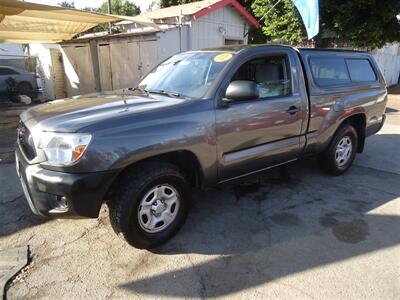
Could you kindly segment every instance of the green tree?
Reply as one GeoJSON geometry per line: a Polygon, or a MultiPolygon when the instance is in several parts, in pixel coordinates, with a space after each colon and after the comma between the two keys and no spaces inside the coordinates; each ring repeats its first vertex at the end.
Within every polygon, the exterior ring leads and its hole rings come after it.
{"type": "MultiPolygon", "coordinates": [[[[134,16],[140,14],[140,8],[135,5],[134,3],[124,0],[112,0],[111,3],[112,12],[110,13],[117,15],[130,16],[134,16]]],[[[108,2],[106,1],[98,8],[97,12],[104,13],[108,13],[108,2]]]]}
{"type": "MultiPolygon", "coordinates": [[[[115,15],[128,16],[134,16],[140,14],[140,8],[135,5],[135,4],[125,0],[111,0],[111,13],[115,15]]],[[[86,11],[103,13],[108,14],[108,1],[106,1],[98,8],[91,8],[89,7],[83,9],[86,11]]],[[[101,24],[87,31],[86,33],[108,31],[108,24],[101,24]]],[[[119,32],[118,29],[113,28],[112,30],[114,34],[115,33],[119,32]]]]}
{"type": "MultiPolygon", "coordinates": [[[[317,43],[320,44],[325,33],[332,34],[339,38],[352,42],[354,46],[365,47],[380,47],[389,42],[400,41],[400,27],[395,16],[400,12],[400,0],[320,0],[320,33],[316,38],[317,43]]],[[[283,0],[275,6],[261,22],[263,33],[270,39],[279,39],[292,44],[296,44],[301,43],[302,39],[306,37],[306,32],[301,19],[300,15],[291,0],[283,0]]],[[[254,0],[251,6],[253,12],[256,17],[261,18],[274,4],[278,0],[254,0]]]]}
{"type": "Polygon", "coordinates": [[[326,0],[320,2],[320,12],[322,32],[327,31],[332,31],[336,33],[338,37],[343,38],[352,42],[357,46],[364,47],[380,47],[389,42],[400,41],[400,26],[396,18],[400,11],[400,0],[326,0]]]}
{"type": "Polygon", "coordinates": [[[200,0],[161,0],[160,2],[160,6],[161,8],[165,8],[167,7],[179,5],[193,2],[202,1],[200,0]]]}
{"type": "Polygon", "coordinates": [[[69,2],[67,1],[63,1],[57,4],[59,5],[59,6],[67,8],[75,8],[74,1],[69,2]]]}
{"type": "Polygon", "coordinates": [[[300,16],[292,1],[290,0],[283,0],[273,8],[272,8],[276,1],[266,0],[256,0],[250,5],[255,16],[259,19],[266,15],[261,21],[262,31],[270,40],[278,39],[290,44],[296,44],[301,43],[302,39],[305,35],[305,30],[301,22],[300,16]]]}
{"type": "MultiPolygon", "coordinates": [[[[265,34],[263,32],[262,27],[258,28],[252,26],[249,28],[248,37],[248,43],[251,44],[261,44],[266,42],[267,38],[265,34]]],[[[252,7],[251,7],[254,0],[238,0],[238,1],[242,6],[246,8],[247,11],[254,15],[252,7]]],[[[260,19],[258,18],[256,17],[256,19],[260,19]]]]}

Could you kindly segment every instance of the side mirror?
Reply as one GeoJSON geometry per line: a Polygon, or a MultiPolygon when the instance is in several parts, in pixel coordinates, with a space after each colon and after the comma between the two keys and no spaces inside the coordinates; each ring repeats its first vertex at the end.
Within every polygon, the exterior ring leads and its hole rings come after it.
{"type": "Polygon", "coordinates": [[[259,91],[258,87],[256,83],[252,81],[240,80],[236,80],[238,81],[232,81],[227,88],[224,99],[223,100],[224,102],[241,101],[255,99],[259,97],[259,91]]]}

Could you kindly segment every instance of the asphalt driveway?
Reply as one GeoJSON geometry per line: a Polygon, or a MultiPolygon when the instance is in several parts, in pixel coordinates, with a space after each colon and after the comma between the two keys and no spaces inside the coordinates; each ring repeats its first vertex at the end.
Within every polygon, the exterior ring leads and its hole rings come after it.
{"type": "Polygon", "coordinates": [[[132,299],[172,297],[177,298],[194,298],[217,297],[248,299],[257,298],[305,299],[310,298],[353,299],[357,298],[384,299],[399,299],[400,288],[400,95],[392,95],[388,111],[387,123],[379,134],[368,139],[364,155],[360,155],[352,169],[345,176],[331,177],[321,173],[312,159],[302,161],[283,168],[264,173],[240,183],[223,185],[207,191],[195,192],[193,207],[186,224],[175,238],[155,251],[137,250],[122,242],[111,230],[105,206],[98,220],[50,220],[37,217],[31,213],[20,188],[13,164],[0,164],[0,248],[29,245],[31,258],[30,268],[7,289],[8,299],[29,298],[65,298],[72,299],[89,298],[132,299]]]}

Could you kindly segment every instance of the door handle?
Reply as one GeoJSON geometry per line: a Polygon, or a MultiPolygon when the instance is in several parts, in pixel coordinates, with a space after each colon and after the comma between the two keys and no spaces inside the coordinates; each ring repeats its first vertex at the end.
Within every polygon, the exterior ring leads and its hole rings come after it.
{"type": "Polygon", "coordinates": [[[298,107],[294,106],[290,106],[288,110],[286,112],[291,115],[292,115],[300,111],[300,109],[298,107]]]}

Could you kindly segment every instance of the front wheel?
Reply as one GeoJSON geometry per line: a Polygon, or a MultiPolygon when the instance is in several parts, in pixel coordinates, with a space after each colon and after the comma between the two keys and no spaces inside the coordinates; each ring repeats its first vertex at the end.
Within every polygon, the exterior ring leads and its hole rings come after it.
{"type": "Polygon", "coordinates": [[[109,204],[110,208],[110,218],[112,226],[115,232],[126,241],[133,246],[139,248],[152,248],[163,243],[169,239],[174,235],[184,222],[188,213],[190,193],[190,186],[185,177],[179,169],[173,165],[166,163],[147,163],[141,165],[140,168],[135,168],[125,174],[118,186],[114,189],[113,196],[109,204]]]}
{"type": "Polygon", "coordinates": [[[338,129],[333,138],[327,149],[319,155],[318,159],[321,167],[325,171],[330,174],[335,176],[340,175],[344,173],[349,169],[353,162],[357,151],[358,143],[358,137],[357,132],[353,126],[348,124],[344,124],[338,129]]]}

